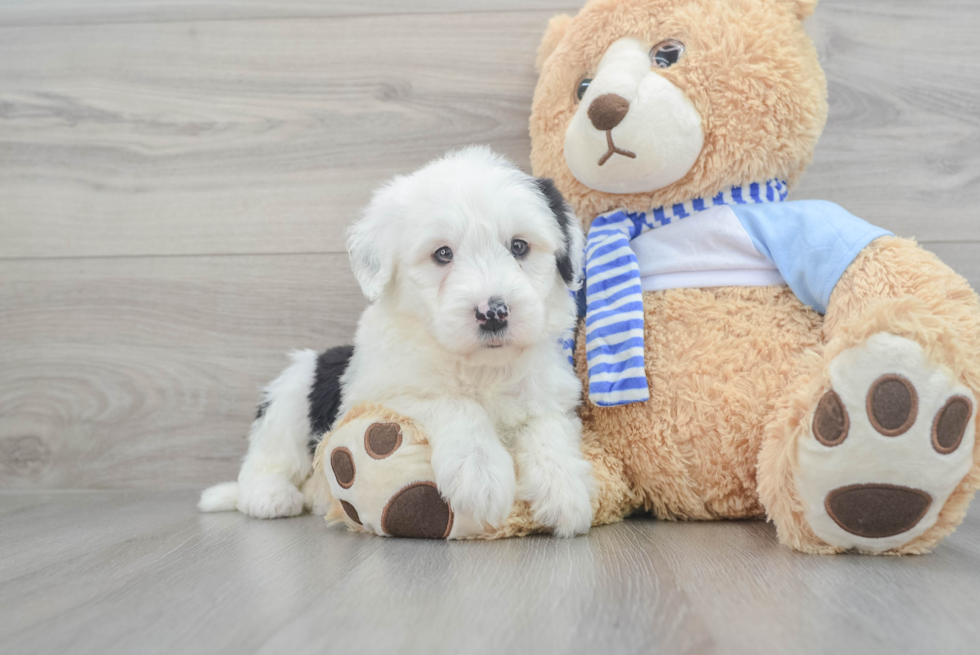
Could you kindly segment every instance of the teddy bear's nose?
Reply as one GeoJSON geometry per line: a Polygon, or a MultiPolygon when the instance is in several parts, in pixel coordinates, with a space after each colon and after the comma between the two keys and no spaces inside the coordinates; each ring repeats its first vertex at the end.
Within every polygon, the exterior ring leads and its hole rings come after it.
{"type": "Polygon", "coordinates": [[[594,127],[598,130],[603,131],[611,130],[619,124],[629,111],[629,101],[616,94],[608,93],[595,98],[589,107],[587,114],[594,127]]]}

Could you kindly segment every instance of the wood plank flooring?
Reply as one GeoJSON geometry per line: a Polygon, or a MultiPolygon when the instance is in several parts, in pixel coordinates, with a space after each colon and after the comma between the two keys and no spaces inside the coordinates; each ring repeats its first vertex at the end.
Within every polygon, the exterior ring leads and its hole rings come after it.
{"type": "Polygon", "coordinates": [[[532,538],[492,542],[440,542],[387,539],[352,534],[312,516],[272,521],[251,520],[236,513],[197,515],[190,492],[127,492],[0,493],[0,653],[154,654],[249,653],[655,653],[687,654],[828,653],[862,655],[912,653],[973,654],[980,635],[975,599],[980,579],[980,513],[976,512],[933,555],[905,558],[797,555],[777,543],[773,526],[759,522],[669,523],[640,518],[593,530],[588,536],[569,540],[532,538]]]}

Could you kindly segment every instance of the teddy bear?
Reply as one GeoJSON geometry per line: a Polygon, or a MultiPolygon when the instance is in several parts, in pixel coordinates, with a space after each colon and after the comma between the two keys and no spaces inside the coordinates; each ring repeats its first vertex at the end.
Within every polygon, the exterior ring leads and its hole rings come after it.
{"type": "MultiPolygon", "coordinates": [[[[975,439],[980,381],[980,302],[965,280],[910,239],[896,237],[825,201],[789,201],[788,194],[810,162],[827,116],[826,80],[803,24],[817,0],[589,0],[577,15],[552,18],[539,49],[530,125],[532,173],[551,179],[574,209],[588,235],[573,363],[583,385],[583,451],[593,467],[593,526],[645,512],[666,520],[768,519],[775,524],[780,542],[805,553],[911,554],[927,552],[959,524],[980,481],[980,452],[975,439]]],[[[493,530],[455,515],[434,486],[424,430],[407,418],[370,404],[353,409],[319,445],[311,487],[330,485],[329,518],[376,534],[441,538],[519,536],[539,531],[525,503],[518,502],[509,521],[493,530]]]]}

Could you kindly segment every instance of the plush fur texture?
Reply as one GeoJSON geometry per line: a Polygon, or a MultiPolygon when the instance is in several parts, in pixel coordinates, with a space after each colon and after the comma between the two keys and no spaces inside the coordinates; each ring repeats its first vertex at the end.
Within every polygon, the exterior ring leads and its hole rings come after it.
{"type": "MultiPolygon", "coordinates": [[[[801,353],[798,378],[793,385],[795,392],[780,398],[777,420],[769,426],[759,458],[759,495],[778,528],[781,541],[806,552],[831,553],[842,550],[818,539],[803,519],[803,511],[795,488],[796,440],[808,437],[813,406],[823,390],[829,387],[827,364],[844,350],[861,344],[874,334],[885,332],[911,339],[921,345],[932,360],[948,371],[950,376],[976,392],[980,387],[980,367],[976,350],[980,340],[980,303],[966,281],[938,260],[936,256],[919,248],[911,239],[881,238],[872,243],[852,264],[836,287],[824,324],[824,347],[801,353]]],[[[947,501],[936,523],[924,534],[898,548],[885,551],[889,554],[915,554],[926,552],[961,522],[976,489],[980,486],[980,448],[973,449],[974,466],[947,501]]]]}
{"type": "Polygon", "coordinates": [[[478,147],[450,155],[409,176],[396,179],[376,194],[363,219],[352,227],[348,244],[355,274],[372,303],[362,316],[355,339],[355,352],[345,376],[342,414],[360,403],[379,403],[424,425],[432,449],[432,467],[439,490],[457,512],[489,525],[499,525],[509,514],[515,497],[529,501],[538,520],[566,536],[586,530],[590,522],[589,469],[579,450],[580,424],[574,413],[580,389],[559,347],[560,336],[574,324],[575,304],[568,291],[578,285],[573,272],[581,269],[583,238],[580,228],[551,184],[537,181],[487,150],[478,147]],[[487,334],[479,322],[495,298],[509,308],[505,332],[487,334]],[[452,262],[441,265],[432,258],[444,247],[452,248],[452,262]],[[526,255],[512,254],[513,239],[529,243],[526,255]]]}
{"type": "MultiPolygon", "coordinates": [[[[787,288],[682,289],[644,294],[646,367],[652,398],[646,403],[603,409],[587,403],[581,411],[587,456],[593,460],[598,480],[597,525],[636,511],[650,511],[664,519],[707,519],[767,517],[775,522],[781,542],[810,553],[838,553],[844,548],[819,538],[808,524],[796,482],[810,470],[802,471],[798,451],[812,439],[811,426],[818,401],[831,387],[830,370],[846,350],[863,348],[877,335],[904,339],[921,349],[937,384],[975,397],[980,389],[980,305],[966,281],[908,239],[879,238],[854,261],[836,287],[824,318],[803,305],[787,288]]],[[[587,228],[595,215],[618,207],[636,211],[713,194],[730,185],[781,177],[793,185],[810,161],[827,114],[826,84],[813,47],[800,22],[814,11],[816,0],[591,0],[576,16],[552,19],[538,53],[539,80],[531,116],[532,161],[536,174],[552,176],[587,228]],[[608,48],[627,36],[652,45],[669,38],[683,42],[686,51],[676,66],[654,71],[686,94],[702,118],[704,145],[697,161],[678,182],[644,192],[617,194],[591,189],[573,175],[566,160],[566,133],[581,108],[574,92],[582,78],[593,78],[608,48]]],[[[860,546],[861,551],[892,554],[925,552],[956,527],[980,481],[980,447],[956,456],[972,458],[973,466],[963,479],[933,482],[955,485],[930,528],[899,546],[860,546]]],[[[916,463],[900,461],[883,470],[891,442],[878,436],[870,445],[882,454],[868,461],[844,463],[843,475],[852,477],[899,476],[916,463]]],[[[577,372],[586,384],[584,346],[580,342],[576,356],[577,372]]],[[[520,535],[531,529],[518,511],[511,532],[520,535]]],[[[630,149],[628,129],[616,145],[630,149]]],[[[852,408],[865,399],[847,398],[852,408]]],[[[629,101],[643,102],[642,90],[629,101]]]]}
{"type": "MultiPolygon", "coordinates": [[[[361,316],[353,348],[331,350],[318,357],[312,350],[293,354],[293,363],[268,389],[252,431],[237,485],[222,485],[204,492],[200,506],[205,511],[236,508],[254,517],[292,516],[307,506],[325,510],[325,488],[319,478],[309,478],[313,463],[306,443],[330,427],[339,411],[346,426],[355,407],[375,403],[424,426],[435,482],[456,513],[480,525],[498,526],[508,517],[516,497],[528,504],[536,521],[565,537],[588,530],[591,520],[591,468],[580,450],[581,424],[575,412],[580,388],[561,348],[561,339],[574,325],[576,311],[571,292],[578,288],[584,239],[577,220],[550,180],[532,178],[486,148],[474,147],[452,153],[410,175],[397,177],[378,190],[361,219],[349,229],[348,248],[354,273],[371,304],[361,316]]],[[[365,454],[359,477],[381,460],[365,454]]],[[[359,507],[362,516],[380,515],[383,507],[359,507]]],[[[378,497],[366,488],[361,498],[378,497]]]]}
{"type": "MultiPolygon", "coordinates": [[[[636,211],[714,194],[729,186],[780,177],[794,184],[810,161],[827,115],[826,82],[814,48],[798,17],[817,3],[772,0],[592,0],[573,18],[553,18],[538,54],[541,74],[534,96],[530,126],[532,142],[531,163],[536,174],[553,178],[586,227],[598,213],[621,207],[636,211]],[[680,180],[666,187],[645,192],[624,194],[598,192],[577,181],[566,164],[564,152],[566,129],[579,107],[575,92],[581,79],[595,76],[596,68],[611,44],[624,37],[636,37],[653,45],[668,38],[682,41],[686,49],[682,63],[657,73],[685,94],[702,117],[705,142],[698,161],[680,180]]],[[[628,141],[616,144],[629,149],[628,141]]]]}
{"type": "Polygon", "coordinates": [[[330,430],[336,419],[341,405],[341,379],[349,364],[354,350],[352,346],[341,346],[327,350],[318,357],[314,382],[308,397],[310,426],[312,438],[310,444],[310,452],[314,451],[324,433],[330,430]]]}
{"type": "MultiPolygon", "coordinates": [[[[679,289],[644,293],[645,365],[652,396],[648,402],[609,408],[583,404],[581,450],[593,470],[592,522],[598,526],[644,510],[664,519],[730,519],[767,517],[775,523],[780,541],[801,552],[831,554],[850,548],[874,554],[923,554],[956,528],[980,483],[980,447],[976,439],[980,377],[980,302],[965,280],[910,240],[883,236],[869,244],[842,275],[823,317],[807,307],[786,287],[679,289]],[[926,486],[935,505],[908,538],[864,536],[846,529],[848,539],[835,538],[829,503],[808,501],[804,489],[814,490],[814,474],[829,464],[836,481],[926,486]],[[872,380],[903,372],[918,381],[922,403],[913,428],[898,436],[875,432],[868,425],[872,380]],[[973,403],[961,449],[950,455],[928,449],[929,431],[942,413],[936,407],[957,396],[973,403]],[[817,441],[812,429],[820,401],[831,391],[838,392],[852,422],[851,451],[837,451],[817,441]],[[917,466],[917,457],[944,458],[957,473],[942,473],[942,466],[917,466]],[[916,362],[896,361],[895,352],[914,353],[916,362]],[[841,452],[860,453],[858,460],[840,459],[841,452]]],[[[780,178],[794,184],[809,163],[827,115],[826,84],[813,47],[800,22],[813,12],[817,0],[590,0],[576,17],[560,16],[551,21],[538,54],[540,76],[530,120],[534,173],[553,179],[586,228],[600,212],[618,208],[638,211],[712,194],[731,185],[780,178]],[[655,72],[690,100],[700,117],[704,141],[699,156],[683,176],[661,188],[618,194],[589,188],[571,172],[564,153],[569,124],[584,111],[575,94],[582,78],[592,78],[609,47],[627,37],[651,46],[669,39],[684,43],[685,52],[675,65],[655,72]]],[[[480,537],[508,537],[549,529],[531,503],[519,497],[508,521],[480,537]]],[[[392,276],[389,259],[367,256],[362,284],[368,297],[379,298],[392,276]]],[[[611,83],[637,86],[630,103],[642,103],[647,70],[611,83]]],[[[673,133],[661,120],[661,133],[645,135],[639,146],[651,153],[673,133]]],[[[363,390],[361,401],[380,401],[413,418],[412,407],[363,390]]],[[[584,339],[579,337],[574,362],[582,386],[587,384],[584,339]]],[[[439,482],[439,461],[434,447],[431,465],[439,482]]],[[[388,355],[396,359],[412,348],[398,347],[388,355]]],[[[226,488],[212,493],[218,503],[229,494],[226,488]]],[[[438,483],[451,496],[453,485],[438,483]]]]}
{"type": "Polygon", "coordinates": [[[313,349],[291,352],[292,363],[263,391],[263,399],[249,433],[249,448],[240,470],[237,482],[222,483],[204,491],[198,504],[200,510],[208,512],[237,510],[254,518],[274,518],[299,515],[304,510],[304,496],[299,488],[309,476],[312,469],[312,458],[309,446],[311,438],[311,419],[310,397],[316,381],[318,355],[313,349]]]}

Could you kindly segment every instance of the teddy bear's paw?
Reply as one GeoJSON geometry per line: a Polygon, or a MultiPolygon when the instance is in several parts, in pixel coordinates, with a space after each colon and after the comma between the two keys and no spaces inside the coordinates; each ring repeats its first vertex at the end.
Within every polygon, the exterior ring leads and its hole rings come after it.
{"type": "Polygon", "coordinates": [[[331,494],[339,509],[334,515],[341,517],[350,528],[383,536],[444,539],[466,537],[484,531],[480,525],[468,517],[455,512],[437,489],[431,465],[431,448],[412,422],[400,420],[389,413],[370,412],[344,423],[334,431],[323,446],[322,464],[313,475],[324,475],[329,483],[331,494]]]}
{"type": "Polygon", "coordinates": [[[976,399],[970,389],[950,378],[949,372],[933,362],[917,342],[886,333],[877,333],[861,345],[842,352],[829,365],[831,389],[824,391],[809,416],[811,432],[797,444],[799,465],[795,484],[805,507],[805,517],[816,535],[833,546],[870,552],[881,552],[903,546],[933,526],[951,493],[970,470],[973,462],[976,399]]]}
{"type": "Polygon", "coordinates": [[[302,513],[304,506],[304,494],[287,479],[277,476],[269,475],[240,480],[237,507],[239,511],[254,518],[267,519],[296,516],[302,513]]]}

